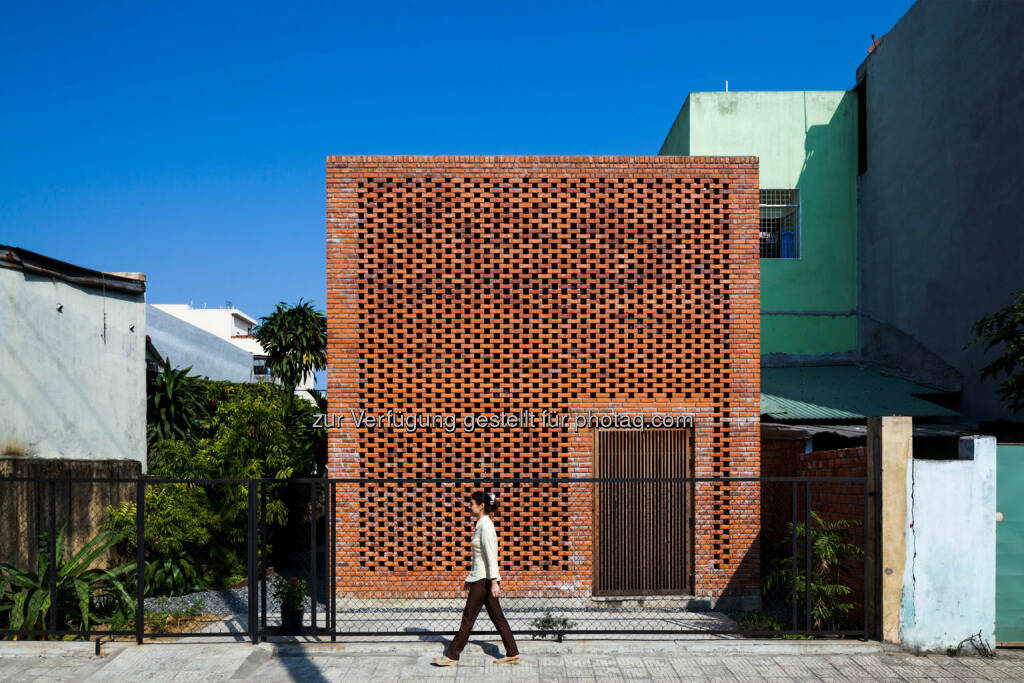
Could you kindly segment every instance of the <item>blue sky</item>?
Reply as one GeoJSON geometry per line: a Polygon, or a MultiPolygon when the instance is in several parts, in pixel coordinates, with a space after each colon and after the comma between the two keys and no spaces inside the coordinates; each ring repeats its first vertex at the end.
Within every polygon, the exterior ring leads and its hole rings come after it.
{"type": "Polygon", "coordinates": [[[728,78],[731,90],[848,89],[874,35],[886,33],[911,4],[908,0],[868,0],[846,3],[800,2],[686,2],[355,3],[330,7],[282,3],[173,3],[6,3],[0,35],[0,241],[99,270],[146,272],[149,302],[221,306],[228,300],[254,316],[266,315],[278,300],[312,299],[324,307],[324,162],[329,154],[655,154],[689,90],[721,90],[728,78]]]}

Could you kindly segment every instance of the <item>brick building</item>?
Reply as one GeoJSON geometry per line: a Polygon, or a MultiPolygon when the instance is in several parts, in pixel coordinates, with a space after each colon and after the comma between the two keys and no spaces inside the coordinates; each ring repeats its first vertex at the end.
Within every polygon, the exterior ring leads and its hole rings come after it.
{"type": "MultiPolygon", "coordinates": [[[[755,157],[400,157],[332,156],[327,159],[327,273],[330,406],[337,421],[329,431],[330,477],[525,477],[562,479],[493,485],[504,506],[495,517],[500,542],[503,586],[510,594],[613,595],[627,594],[748,595],[757,594],[759,495],[756,483],[694,484],[642,489],[616,484],[572,483],[578,477],[759,475],[758,169],[755,157]],[[586,414],[590,411],[646,418],[644,429],[580,429],[543,425],[540,416],[586,414]],[[465,415],[518,415],[521,423],[465,429],[465,415]],[[692,427],[653,430],[652,418],[666,414],[692,416],[692,427]],[[410,428],[400,420],[455,415],[455,430],[438,421],[410,428]],[[361,411],[384,420],[372,428],[354,421],[361,411]]],[[[353,596],[432,597],[457,595],[468,568],[471,525],[465,498],[475,487],[451,482],[350,483],[337,488],[337,566],[339,589],[353,596]]]]}

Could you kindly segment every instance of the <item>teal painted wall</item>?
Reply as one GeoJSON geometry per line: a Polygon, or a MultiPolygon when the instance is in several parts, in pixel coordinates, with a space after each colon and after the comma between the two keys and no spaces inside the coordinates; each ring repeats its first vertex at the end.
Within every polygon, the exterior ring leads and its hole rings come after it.
{"type": "Polygon", "coordinates": [[[1024,488],[1024,444],[998,444],[997,449],[997,511],[1003,514],[1003,520],[996,523],[996,641],[1024,643],[1024,498],[1020,495],[1024,488]]]}
{"type": "Polygon", "coordinates": [[[761,353],[808,358],[853,356],[857,348],[857,309],[856,94],[844,91],[789,92],[701,92],[689,94],[659,153],[665,155],[717,156],[722,155],[754,155],[759,157],[761,189],[799,188],[801,199],[801,242],[799,259],[761,259],[761,353]]]}

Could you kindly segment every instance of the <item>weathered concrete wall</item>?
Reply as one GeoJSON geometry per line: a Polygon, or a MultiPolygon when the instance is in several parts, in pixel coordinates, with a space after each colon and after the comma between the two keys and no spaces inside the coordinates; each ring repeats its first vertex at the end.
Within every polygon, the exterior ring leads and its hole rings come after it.
{"type": "Polygon", "coordinates": [[[191,366],[191,374],[208,377],[214,380],[225,380],[235,382],[253,382],[253,354],[233,344],[152,305],[147,305],[147,332],[154,346],[163,358],[169,359],[173,368],[183,368],[191,366]]]}
{"type": "Polygon", "coordinates": [[[906,534],[906,559],[900,621],[900,639],[905,648],[920,651],[942,651],[979,632],[988,646],[995,647],[995,577],[996,441],[994,437],[966,437],[960,440],[960,460],[913,460],[907,502],[910,516],[906,534]]]}
{"type": "Polygon", "coordinates": [[[795,91],[787,92],[691,92],[658,154],[668,155],[756,155],[759,159],[761,189],[799,188],[801,199],[800,258],[790,259],[760,259],[761,355],[766,364],[851,359],[857,350],[856,173],[856,95],[846,91],[795,91]]]}
{"type": "Polygon", "coordinates": [[[971,337],[972,322],[1009,304],[1008,293],[1024,286],[1021,240],[1022,226],[1016,189],[1024,185],[1024,129],[1011,113],[1024,110],[1024,51],[1019,47],[1024,14],[1023,2],[955,2],[920,0],[906,13],[859,69],[858,78],[866,78],[866,118],[867,170],[860,178],[859,214],[860,302],[860,348],[864,360],[920,382],[953,387],[962,380],[964,414],[975,419],[1011,418],[996,393],[997,382],[979,380],[981,368],[995,357],[978,346],[962,349],[971,337]]]}
{"type": "Polygon", "coordinates": [[[4,268],[0,270],[0,319],[3,323],[0,350],[0,455],[43,458],[137,460],[145,470],[146,444],[145,334],[146,324],[145,297],[102,290],[4,268]]]}

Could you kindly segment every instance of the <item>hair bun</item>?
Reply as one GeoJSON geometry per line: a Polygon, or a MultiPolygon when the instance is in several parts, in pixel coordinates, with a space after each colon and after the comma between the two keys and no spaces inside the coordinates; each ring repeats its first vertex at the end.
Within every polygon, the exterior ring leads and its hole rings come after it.
{"type": "Polygon", "coordinates": [[[489,493],[490,502],[493,504],[495,502],[496,498],[495,494],[493,493],[489,493]]]}

